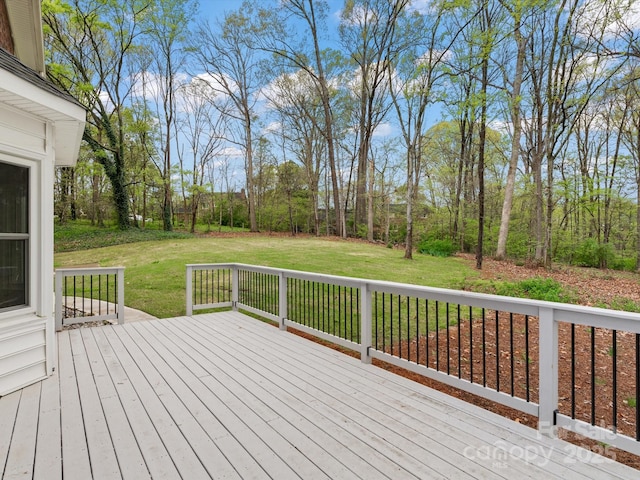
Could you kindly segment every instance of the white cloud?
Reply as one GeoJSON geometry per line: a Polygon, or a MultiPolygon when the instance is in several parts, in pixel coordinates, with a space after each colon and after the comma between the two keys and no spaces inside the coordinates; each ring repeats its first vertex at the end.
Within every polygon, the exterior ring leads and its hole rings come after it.
{"type": "Polygon", "coordinates": [[[244,156],[244,151],[239,148],[228,146],[230,147],[226,147],[221,150],[219,156],[228,158],[231,157],[240,157],[244,156]]]}
{"type": "Polygon", "coordinates": [[[307,99],[314,95],[314,85],[312,80],[307,72],[303,70],[299,70],[289,74],[284,74],[277,77],[267,85],[261,89],[260,95],[259,99],[267,102],[267,108],[276,109],[279,107],[285,107],[290,106],[302,99],[307,99]]]}
{"type": "Polygon", "coordinates": [[[604,32],[605,40],[611,40],[621,35],[628,31],[637,31],[640,27],[640,3],[635,1],[623,2],[615,2],[604,0],[592,0],[584,2],[580,11],[579,23],[580,31],[598,31],[602,29],[604,32]]]}
{"type": "Polygon", "coordinates": [[[263,129],[263,133],[278,133],[282,131],[283,130],[283,126],[281,122],[277,121],[274,121],[270,123],[263,129]]]}
{"type": "Polygon", "coordinates": [[[432,12],[434,8],[434,4],[433,0],[411,0],[408,7],[409,11],[416,11],[421,14],[425,15],[432,12]]]}
{"type": "Polygon", "coordinates": [[[114,109],[114,105],[111,101],[108,93],[104,91],[100,91],[99,93],[98,91],[98,97],[100,101],[104,107],[108,112],[112,112],[114,109]]]}
{"type": "Polygon", "coordinates": [[[223,74],[219,74],[201,73],[192,78],[192,82],[201,82],[209,86],[212,92],[215,92],[215,97],[220,98],[228,96],[228,90],[229,88],[233,94],[238,91],[237,85],[235,83],[231,78],[223,74]]]}
{"type": "Polygon", "coordinates": [[[392,125],[388,122],[383,122],[378,125],[375,129],[373,133],[374,138],[375,137],[386,137],[391,135],[394,133],[394,129],[392,125]]]}
{"type": "Polygon", "coordinates": [[[497,120],[493,120],[488,123],[489,128],[503,134],[511,134],[513,131],[513,123],[509,121],[497,120]]]}
{"type": "MultiPolygon", "coordinates": [[[[137,78],[134,84],[133,94],[140,98],[158,103],[162,100],[162,95],[166,88],[164,85],[165,82],[163,77],[154,73],[148,71],[138,72],[137,78]]],[[[188,76],[183,73],[177,73],[174,80],[176,85],[185,84],[188,80],[188,76]]]]}

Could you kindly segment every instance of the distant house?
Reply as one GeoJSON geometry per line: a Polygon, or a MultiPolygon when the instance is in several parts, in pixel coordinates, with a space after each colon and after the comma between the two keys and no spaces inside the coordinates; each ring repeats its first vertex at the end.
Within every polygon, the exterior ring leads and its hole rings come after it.
{"type": "Polygon", "coordinates": [[[45,77],[44,54],[40,0],[0,0],[0,396],[44,378],[53,372],[56,351],[53,311],[53,187],[55,166],[71,166],[76,162],[86,118],[85,109],[72,98],[56,89],[45,77]]]}

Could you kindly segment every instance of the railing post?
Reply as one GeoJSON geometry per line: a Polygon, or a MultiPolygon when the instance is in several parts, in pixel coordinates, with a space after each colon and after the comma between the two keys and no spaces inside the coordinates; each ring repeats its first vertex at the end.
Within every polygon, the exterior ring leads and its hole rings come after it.
{"type": "Polygon", "coordinates": [[[372,341],[372,309],[371,292],[368,283],[364,282],[363,283],[360,288],[361,306],[361,316],[360,320],[361,326],[361,360],[363,363],[370,364],[371,362],[370,350],[372,341]]]}
{"type": "Polygon", "coordinates": [[[555,416],[558,406],[558,325],[554,317],[554,310],[549,307],[541,307],[539,310],[539,403],[538,428],[540,432],[548,436],[553,436],[555,429],[555,416]]]}
{"type": "Polygon", "coordinates": [[[117,269],[117,285],[118,283],[117,296],[118,307],[117,314],[117,320],[118,324],[124,323],[125,318],[125,309],[124,294],[125,290],[124,279],[124,267],[122,267],[117,269]]]}
{"type": "Polygon", "coordinates": [[[56,331],[62,331],[63,313],[63,295],[62,288],[64,272],[56,271],[55,274],[55,327],[56,331]]]}
{"type": "Polygon", "coordinates": [[[238,268],[235,264],[231,267],[232,271],[232,310],[237,312],[238,308],[237,306],[239,299],[239,273],[238,268]]]}
{"type": "Polygon", "coordinates": [[[193,268],[191,265],[187,265],[186,268],[186,316],[193,316],[193,286],[192,282],[193,276],[193,268]]]}
{"type": "Polygon", "coordinates": [[[280,330],[286,331],[285,319],[287,318],[287,312],[288,308],[287,301],[287,278],[284,272],[279,272],[279,288],[278,292],[279,298],[279,326],[280,330]]]}

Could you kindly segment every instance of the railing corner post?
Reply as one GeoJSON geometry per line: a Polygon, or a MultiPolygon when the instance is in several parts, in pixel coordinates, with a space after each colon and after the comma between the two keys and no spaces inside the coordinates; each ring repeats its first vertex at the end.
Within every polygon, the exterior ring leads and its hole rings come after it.
{"type": "Polygon", "coordinates": [[[287,316],[288,305],[287,304],[287,278],[284,272],[279,272],[279,290],[278,288],[279,296],[279,326],[280,330],[285,331],[288,329],[285,323],[287,316]]]}
{"type": "Polygon", "coordinates": [[[191,265],[187,265],[186,268],[186,316],[192,316],[193,314],[193,268],[191,265]]]}
{"type": "Polygon", "coordinates": [[[63,295],[62,286],[63,272],[57,270],[55,273],[55,330],[58,331],[62,331],[63,313],[63,295]]]}
{"type": "Polygon", "coordinates": [[[237,306],[239,299],[239,268],[237,265],[233,265],[232,268],[232,310],[237,312],[238,308],[237,306]]]}
{"type": "Polygon", "coordinates": [[[366,364],[371,364],[371,358],[370,351],[372,340],[372,319],[371,292],[368,283],[364,282],[360,287],[361,293],[360,297],[361,299],[361,340],[360,338],[361,346],[361,361],[366,364]]]}
{"type": "Polygon", "coordinates": [[[125,320],[125,307],[124,296],[125,292],[124,275],[124,267],[119,267],[117,270],[117,282],[118,286],[117,293],[118,308],[117,313],[117,320],[118,324],[123,324],[125,320]]]}
{"type": "Polygon", "coordinates": [[[554,430],[556,413],[558,406],[558,324],[554,317],[554,310],[549,307],[541,307],[539,311],[539,401],[538,430],[545,435],[551,435],[554,430]]]}

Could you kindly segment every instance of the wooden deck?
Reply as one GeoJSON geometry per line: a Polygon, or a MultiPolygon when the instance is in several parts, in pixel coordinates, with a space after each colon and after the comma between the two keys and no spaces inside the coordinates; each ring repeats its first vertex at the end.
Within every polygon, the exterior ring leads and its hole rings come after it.
{"type": "Polygon", "coordinates": [[[228,312],[59,332],[59,372],[51,378],[0,399],[0,471],[4,480],[17,478],[54,479],[199,479],[216,478],[329,479],[532,478],[638,478],[639,472],[556,439],[541,437],[533,430],[453,398],[238,313],[228,312]]]}

